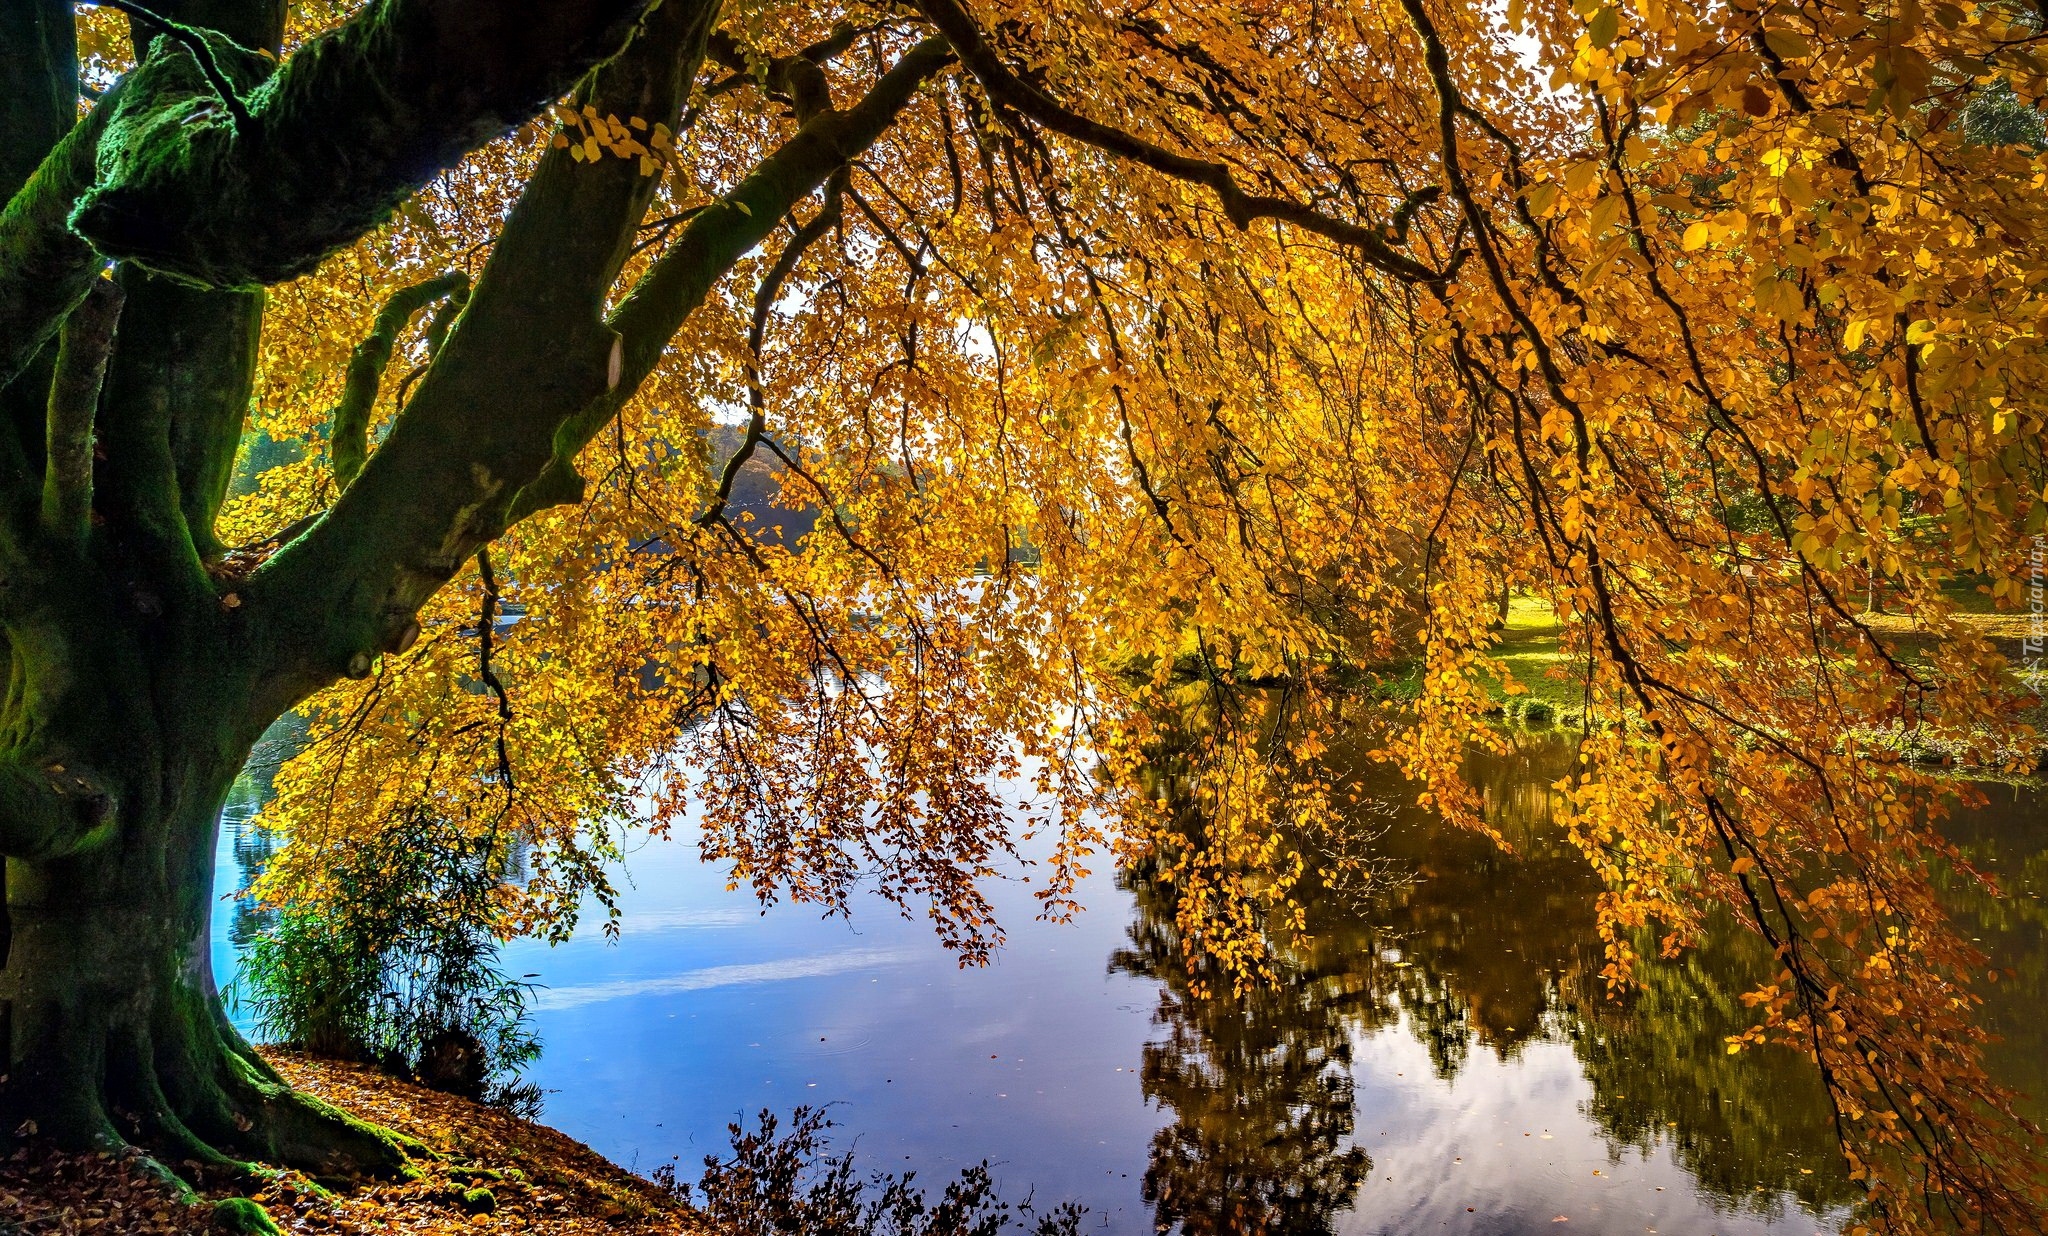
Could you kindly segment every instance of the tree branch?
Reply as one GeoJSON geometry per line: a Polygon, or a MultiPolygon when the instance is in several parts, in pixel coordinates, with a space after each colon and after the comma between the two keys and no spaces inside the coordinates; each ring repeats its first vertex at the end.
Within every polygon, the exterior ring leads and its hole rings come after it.
{"type": "Polygon", "coordinates": [[[807,121],[830,104],[827,83],[819,67],[846,52],[861,35],[874,32],[876,26],[858,27],[841,20],[829,35],[791,55],[751,59],[747,48],[725,31],[714,31],[706,48],[710,58],[731,71],[731,76],[712,86],[709,93],[715,96],[745,82],[757,82],[769,95],[788,99],[800,121],[807,121]]]}
{"type": "MultiPolygon", "coordinates": [[[[277,73],[248,94],[246,125],[228,115],[190,54],[168,55],[161,39],[136,74],[150,88],[130,90],[108,123],[98,183],[80,199],[71,225],[102,254],[212,287],[250,287],[294,278],[383,220],[405,197],[470,151],[532,115],[592,66],[619,51],[649,0],[542,0],[511,7],[494,0],[379,0],[339,28],[304,45],[277,73]]],[[[229,80],[267,61],[248,53],[221,68],[229,80]]],[[[215,60],[234,45],[221,38],[208,40],[215,60]]]]}
{"type": "MultiPolygon", "coordinates": [[[[319,524],[263,564],[243,594],[251,607],[282,628],[294,662],[277,667],[277,691],[292,700],[325,683],[366,648],[381,648],[475,551],[521,515],[537,508],[550,480],[567,479],[561,502],[581,489],[570,462],[652,371],[674,332],[736,261],[760,243],[784,215],[879,137],[925,81],[952,59],[943,41],[930,38],[912,48],[859,105],[820,115],[767,158],[720,204],[697,214],[611,317],[581,324],[561,297],[581,298],[583,271],[554,263],[562,232],[541,229],[551,244],[517,259],[523,269],[499,269],[511,251],[502,239],[464,317],[379,451],[319,524]],[[550,293],[565,277],[579,284],[567,293],[550,293]]],[[[617,228],[621,245],[631,240],[635,217],[617,228]]]]}
{"type": "Polygon", "coordinates": [[[581,483],[572,470],[575,456],[654,370],[668,341],[735,261],[766,238],[780,218],[879,138],[924,82],[954,59],[944,39],[931,38],[916,44],[861,102],[843,111],[829,111],[807,124],[765,160],[725,200],[695,215],[676,243],[655,262],[608,320],[620,339],[622,382],[565,422],[555,435],[554,460],[513,509],[513,520],[549,505],[581,501],[581,483]]]}
{"type": "Polygon", "coordinates": [[[84,3],[111,8],[156,27],[183,46],[199,68],[218,99],[230,112],[238,136],[248,138],[254,134],[254,122],[238,89],[221,69],[206,32],[173,20],[129,0],[83,0],[84,3]]]}
{"type": "Polygon", "coordinates": [[[769,315],[783,285],[806,250],[842,219],[846,171],[844,167],[833,173],[826,183],[824,204],[816,216],[798,228],[756,290],[749,340],[748,378],[750,417],[742,441],[725,463],[711,501],[693,522],[705,528],[721,519],[739,475],[763,439],[766,423],[765,395],[762,386],[760,363],[769,315]]]}
{"type": "MultiPolygon", "coordinates": [[[[252,133],[238,134],[190,54],[168,39],[109,92],[52,151],[0,217],[0,385],[11,382],[55,333],[108,258],[127,259],[185,280],[221,288],[273,283],[302,273],[382,220],[411,192],[473,149],[534,114],[593,64],[617,52],[650,0],[551,0],[512,7],[489,0],[378,0],[342,27],[309,43],[248,97],[252,133]]],[[[212,45],[216,59],[228,53],[227,76],[255,78],[270,62],[223,39],[212,45]]]]}
{"type": "MultiPolygon", "coordinates": [[[[150,7],[163,17],[219,34],[251,49],[267,49],[274,53],[281,50],[288,11],[294,0],[152,0],[150,7]]],[[[131,13],[131,33],[143,36],[134,43],[138,48],[146,46],[149,29],[146,18],[138,31],[131,13]]]]}
{"type": "Polygon", "coordinates": [[[76,199],[94,183],[96,148],[109,116],[126,93],[127,79],[121,81],[51,149],[33,175],[0,212],[0,388],[10,384],[52,338],[106,264],[87,243],[69,229],[66,219],[76,199]]]}
{"type": "Polygon", "coordinates": [[[63,325],[54,378],[48,396],[46,468],[40,520],[45,531],[62,542],[81,543],[89,531],[92,494],[93,427],[101,386],[123,302],[121,288],[110,279],[99,279],[63,325]]]}
{"type": "Polygon", "coordinates": [[[487,546],[479,546],[476,559],[483,594],[478,630],[478,675],[495,697],[498,723],[495,738],[495,750],[500,780],[504,787],[508,807],[515,792],[515,782],[507,745],[507,734],[514,715],[507,690],[492,664],[495,628],[502,601],[487,546]]]}
{"type": "Polygon", "coordinates": [[[467,301],[470,280],[464,272],[449,272],[395,291],[377,316],[371,332],[353,350],[346,372],[342,397],[329,414],[331,464],[337,488],[345,491],[367,459],[370,420],[385,371],[401,333],[417,313],[446,298],[455,305],[467,301]]]}
{"type": "MultiPolygon", "coordinates": [[[[603,323],[604,306],[659,182],[634,159],[605,156],[594,164],[576,160],[566,145],[547,152],[510,214],[466,308],[447,336],[388,436],[323,519],[267,562],[252,583],[252,605],[276,595],[277,620],[292,628],[279,645],[281,656],[308,659],[293,671],[308,676],[283,688],[292,699],[327,680],[332,670],[389,645],[409,626],[416,606],[502,528],[502,512],[513,491],[543,468],[559,418],[603,392],[612,336],[603,323]]],[[[603,115],[634,116],[652,124],[675,125],[719,8],[718,0],[666,0],[623,54],[602,69],[579,99],[603,115]]]]}
{"type": "MultiPolygon", "coordinates": [[[[1074,112],[1035,86],[1011,73],[969,13],[953,0],[918,0],[920,8],[950,44],[991,97],[1048,130],[1182,181],[1202,185],[1214,192],[1227,218],[1241,230],[1257,219],[1269,218],[1288,223],[1357,251],[1365,262],[1408,283],[1443,283],[1454,277],[1457,260],[1440,272],[1395,251],[1382,229],[1333,218],[1295,201],[1247,193],[1239,187],[1226,164],[1186,156],[1074,112]]],[[[1405,237],[1405,213],[1399,230],[1405,237]]]]}

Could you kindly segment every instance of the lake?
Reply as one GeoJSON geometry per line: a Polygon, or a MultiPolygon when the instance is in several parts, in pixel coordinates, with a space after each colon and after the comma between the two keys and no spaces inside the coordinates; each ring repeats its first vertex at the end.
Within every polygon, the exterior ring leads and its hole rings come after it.
{"type": "MultiPolygon", "coordinates": [[[[1835,1155],[1817,1084],[1804,1060],[1774,1048],[1727,1056],[1722,1038],[1746,1023],[1739,997],[1766,958],[1760,946],[1722,921],[1704,944],[1671,963],[1647,964],[1626,1000],[1605,996],[1593,923],[1594,878],[1552,823],[1549,784],[1569,765],[1570,746],[1543,733],[1518,735],[1508,755],[1475,757],[1474,773],[1513,852],[1435,821],[1390,772],[1367,769],[1385,879],[1374,889],[1312,903],[1309,937],[1282,950],[1282,981],[1245,999],[1193,995],[1166,896],[1139,873],[1091,875],[1080,895],[1088,911],[1069,924],[1036,923],[1028,889],[1012,880],[994,890],[1010,942],[988,968],[960,970],[923,925],[868,897],[848,922],[785,904],[766,911],[700,863],[687,839],[647,843],[630,856],[617,943],[592,919],[565,945],[513,944],[506,963],[541,984],[535,1022],[546,1052],[528,1076],[548,1091],[544,1121],[641,1173],[673,1161],[683,1179],[726,1146],[726,1125],[760,1111],[830,1104],[836,1145],[872,1169],[914,1170],[929,1185],[986,1158],[1009,1199],[1085,1204],[1083,1231],[1296,1234],[1835,1233],[1854,1194],[1835,1155]]],[[[2048,1073],[2048,815],[2036,785],[1984,784],[1988,805],[1957,813],[1949,832],[2010,894],[2002,902],[1962,888],[1952,897],[1965,930],[2018,979],[1986,989],[1997,1075],[2035,1097],[2048,1073]]],[[[253,804],[231,806],[218,877],[224,899],[263,854],[240,826],[253,804]]],[[[229,984],[244,923],[226,899],[215,915],[215,971],[229,984]]]]}

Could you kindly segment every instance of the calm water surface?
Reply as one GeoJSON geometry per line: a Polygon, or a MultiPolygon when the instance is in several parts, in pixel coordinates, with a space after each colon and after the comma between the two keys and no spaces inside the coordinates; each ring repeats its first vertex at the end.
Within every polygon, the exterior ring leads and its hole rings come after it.
{"type": "MultiPolygon", "coordinates": [[[[1727,1057],[1722,1038],[1744,1023],[1739,996],[1764,959],[1750,939],[1725,930],[1675,963],[1650,967],[1626,1003],[1601,994],[1591,876],[1551,825],[1549,785],[1571,756],[1558,742],[1525,738],[1520,751],[1478,765],[1492,817],[1515,851],[1436,824],[1387,779],[1377,814],[1391,877],[1376,897],[1327,897],[1310,909],[1313,938],[1286,950],[1283,982],[1247,1000],[1196,998],[1181,962],[1170,902],[1141,876],[1093,875],[1082,889],[1088,912],[1064,926],[1035,922],[1028,890],[1013,883],[996,891],[1011,943],[987,969],[959,970],[922,925],[871,899],[846,923],[786,905],[764,913],[679,842],[651,843],[632,856],[617,944],[592,923],[564,946],[514,945],[507,964],[541,983],[536,1021],[547,1052],[529,1076],[548,1091],[547,1122],[641,1172],[675,1159],[684,1178],[726,1145],[725,1125],[761,1110],[830,1103],[838,1139],[870,1167],[914,1168],[927,1183],[989,1159],[1008,1197],[1085,1203],[1087,1231],[1298,1234],[1835,1233],[1852,1192],[1834,1157],[1817,1087],[1801,1059],[1766,1051],[1727,1057]]],[[[1958,814],[1951,832],[2012,894],[2003,903],[1958,890],[1963,924],[2019,981],[1989,989],[1991,1023],[2008,1036],[1993,1061],[2008,1083],[2039,1096],[2047,1069],[2048,813],[2036,788],[1988,784],[1989,805],[1958,814]]],[[[240,924],[224,900],[215,925],[216,972],[231,979],[240,924]]],[[[222,893],[259,857],[233,827],[223,836],[222,893]]]]}

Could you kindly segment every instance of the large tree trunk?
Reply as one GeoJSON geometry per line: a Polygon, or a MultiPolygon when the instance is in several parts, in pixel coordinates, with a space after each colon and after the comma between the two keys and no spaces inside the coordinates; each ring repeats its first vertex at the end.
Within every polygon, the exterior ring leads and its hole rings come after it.
{"type": "MultiPolygon", "coordinates": [[[[0,1128],[81,1149],[142,1145],[166,1163],[239,1170],[246,1159],[298,1167],[325,1178],[395,1168],[403,1157],[393,1138],[290,1091],[225,1020],[211,970],[209,928],[219,810],[251,742],[242,719],[208,715],[221,682],[209,668],[181,667],[122,682],[134,660],[107,647],[133,639],[67,641],[67,664],[21,664],[25,650],[17,645],[17,680],[28,684],[85,677],[133,701],[108,705],[90,737],[79,732],[76,710],[60,709],[62,735],[36,734],[36,762],[58,784],[106,805],[98,841],[68,856],[7,861],[4,966],[0,966],[0,1025],[4,1025],[5,1081],[0,1086],[0,1128]],[[110,662],[114,676],[87,668],[94,661],[110,662]]],[[[136,633],[155,643],[182,625],[175,614],[138,617],[136,633]]],[[[201,641],[169,640],[201,652],[201,641]]]]}
{"type": "Polygon", "coordinates": [[[527,0],[379,0],[277,63],[284,0],[163,0],[166,16],[211,28],[270,58],[210,44],[235,79],[222,87],[177,39],[157,39],[143,63],[79,119],[72,6],[64,0],[8,0],[0,8],[0,427],[0,785],[6,919],[0,926],[0,1133],[27,1129],[75,1146],[144,1145],[169,1161],[240,1167],[242,1157],[336,1174],[398,1163],[395,1140],[289,1091],[226,1023],[210,973],[207,932],[218,816],[226,791],[264,726],[311,694],[419,636],[417,609],[481,547],[526,513],[580,493],[574,458],[650,374],[682,322],[737,262],[882,134],[953,55],[936,37],[914,46],[856,103],[815,113],[713,208],[698,212],[621,301],[615,286],[658,182],[627,159],[583,164],[565,147],[545,155],[486,261],[473,297],[381,443],[318,519],[245,577],[213,532],[251,396],[266,285],[305,271],[382,220],[427,179],[604,64],[579,95],[606,112],[676,126],[720,10],[719,0],[527,0]],[[334,144],[331,117],[346,113],[364,140],[334,144]]]}
{"type": "MultiPolygon", "coordinates": [[[[266,723],[364,656],[281,635],[243,581],[223,577],[213,526],[248,412],[265,297],[247,286],[303,270],[371,225],[434,172],[533,111],[622,45],[646,0],[555,2],[509,10],[489,0],[382,0],[290,62],[250,128],[185,125],[151,134],[155,172],[106,172],[97,141],[115,110],[142,124],[195,88],[195,63],[171,40],[79,122],[73,5],[67,0],[10,0],[0,6],[0,472],[0,774],[0,853],[6,854],[0,938],[0,1131],[76,1148],[145,1147],[166,1164],[243,1173],[253,1159],[331,1177],[398,1167],[404,1157],[395,1138],[290,1090],[228,1023],[214,986],[208,935],[220,804],[266,723]],[[340,147],[298,134],[295,125],[326,131],[339,110],[378,138],[340,147]],[[97,278],[107,261],[142,251],[174,281],[123,261],[113,285],[97,278]],[[88,195],[107,223],[87,244],[73,215],[88,195]],[[209,144],[210,158],[169,158],[177,143],[209,144]],[[287,207],[276,194],[316,197],[318,210],[287,207]]],[[[155,10],[273,55],[267,61],[215,45],[243,89],[271,72],[286,22],[284,0],[164,0],[155,10]]],[[[411,614],[378,614],[383,625],[404,628],[411,614]]],[[[141,22],[137,50],[157,30],[141,22]]]]}
{"type": "Polygon", "coordinates": [[[0,990],[7,1018],[7,1082],[0,1096],[7,1127],[75,1147],[110,1149],[129,1142],[149,1148],[168,1162],[238,1167],[237,1157],[294,1166],[328,1178],[396,1167],[401,1156],[394,1140],[290,1091],[225,1021],[214,987],[207,929],[213,826],[199,810],[134,832],[138,843],[80,859],[9,864],[7,910],[13,930],[0,990]]]}
{"type": "MultiPolygon", "coordinates": [[[[142,65],[79,120],[72,5],[62,0],[0,3],[0,384],[0,763],[0,853],[6,856],[0,936],[0,1133],[34,1134],[72,1148],[144,1147],[165,1164],[243,1171],[251,1160],[336,1176],[399,1166],[398,1140],[291,1091],[227,1023],[211,973],[208,931],[219,808],[263,726],[307,695],[417,633],[413,609],[469,552],[445,553],[396,601],[382,580],[353,586],[328,569],[312,587],[232,578],[213,529],[249,406],[267,284],[308,269],[376,223],[436,171],[538,109],[627,42],[649,0],[564,0],[507,7],[490,0],[380,0],[278,65],[284,0],[163,0],[161,12],[272,54],[268,59],[214,44],[243,106],[185,114],[180,99],[221,94],[178,40],[159,40],[142,65]],[[149,158],[111,169],[100,139],[117,112],[130,127],[151,125],[149,158]],[[372,137],[338,147],[325,137],[339,111],[372,137]]],[[[576,304],[594,339],[605,296],[656,181],[623,164],[555,175],[551,212],[585,226],[541,231],[550,256],[542,288],[576,304]]],[[[643,54],[608,78],[622,114],[676,119],[717,4],[667,5],[643,54]]],[[[529,478],[547,461],[553,424],[535,432],[529,478]]],[[[556,420],[589,402],[587,364],[556,420]]],[[[456,520],[470,547],[497,531],[456,520]]]]}

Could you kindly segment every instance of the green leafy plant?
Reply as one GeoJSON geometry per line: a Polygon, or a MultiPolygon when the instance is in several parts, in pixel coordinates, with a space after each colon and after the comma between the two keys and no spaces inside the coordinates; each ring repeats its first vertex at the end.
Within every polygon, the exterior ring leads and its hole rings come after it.
{"type": "Polygon", "coordinates": [[[501,890],[510,864],[504,841],[418,807],[341,857],[321,898],[276,906],[275,918],[251,942],[236,995],[255,1015],[260,1035],[320,1055],[369,1061],[430,1086],[534,1112],[540,1092],[511,1078],[541,1050],[530,1028],[530,984],[506,975],[500,965],[501,890]]]}

